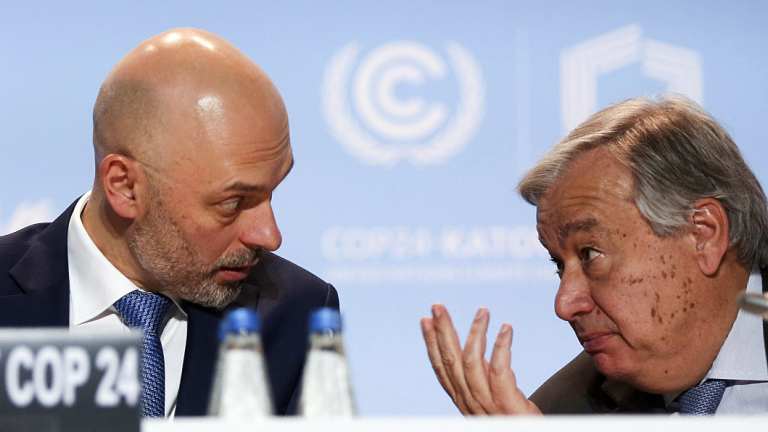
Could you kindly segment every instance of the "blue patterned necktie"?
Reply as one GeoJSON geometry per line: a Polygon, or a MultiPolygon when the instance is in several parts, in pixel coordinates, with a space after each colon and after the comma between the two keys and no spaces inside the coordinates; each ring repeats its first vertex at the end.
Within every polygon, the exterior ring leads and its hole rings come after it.
{"type": "Polygon", "coordinates": [[[143,330],[140,367],[142,389],[140,402],[141,416],[146,417],[163,417],[165,413],[165,385],[164,358],[160,338],[166,314],[171,304],[170,298],[160,295],[136,290],[127,294],[114,303],[115,308],[126,325],[132,328],[139,328],[143,330]]]}
{"type": "Polygon", "coordinates": [[[721,400],[725,389],[728,385],[728,381],[719,379],[708,379],[702,383],[686,391],[679,397],[680,409],[680,414],[699,415],[714,415],[721,400]]]}

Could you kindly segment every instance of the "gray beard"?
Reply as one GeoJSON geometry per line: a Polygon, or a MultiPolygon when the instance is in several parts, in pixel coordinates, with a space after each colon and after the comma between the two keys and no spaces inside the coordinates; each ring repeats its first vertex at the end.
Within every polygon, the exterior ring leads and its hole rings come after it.
{"type": "Polygon", "coordinates": [[[248,265],[256,259],[258,252],[248,249],[222,257],[211,267],[202,264],[202,260],[186,239],[175,221],[171,218],[159,199],[154,199],[152,211],[141,224],[135,224],[127,235],[128,247],[143,270],[152,277],[151,286],[145,288],[179,299],[203,306],[222,309],[239,296],[242,290],[242,281],[221,284],[214,280],[217,269],[226,266],[234,267],[248,265]]]}

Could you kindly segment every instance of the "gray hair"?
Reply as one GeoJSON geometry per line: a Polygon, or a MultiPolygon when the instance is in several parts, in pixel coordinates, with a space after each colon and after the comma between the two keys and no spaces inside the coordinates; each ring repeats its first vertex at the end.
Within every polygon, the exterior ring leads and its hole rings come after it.
{"type": "Polygon", "coordinates": [[[749,267],[756,263],[763,267],[768,261],[768,211],[764,192],[755,176],[745,162],[738,148],[726,131],[694,102],[681,97],[669,97],[656,100],[641,98],[631,99],[611,106],[593,115],[552,148],[536,166],[527,173],[517,187],[523,199],[536,206],[540,199],[565,171],[571,162],[590,150],[600,147],[605,148],[632,172],[634,183],[634,202],[657,236],[667,236],[677,233],[688,224],[693,202],[706,197],[718,199],[725,209],[730,225],[729,236],[730,246],[734,248],[741,263],[749,267]]]}

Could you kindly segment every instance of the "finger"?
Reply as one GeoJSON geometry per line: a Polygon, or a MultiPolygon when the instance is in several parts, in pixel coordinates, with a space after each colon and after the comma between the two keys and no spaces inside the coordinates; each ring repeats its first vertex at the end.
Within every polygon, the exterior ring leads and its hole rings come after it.
{"type": "Polygon", "coordinates": [[[487,309],[479,309],[471,326],[469,334],[463,352],[463,367],[467,384],[472,396],[482,407],[486,413],[492,414],[498,411],[492,396],[485,366],[486,333],[488,328],[489,316],[487,309]]]}
{"type": "Polygon", "coordinates": [[[463,414],[473,414],[465,402],[458,383],[463,381],[463,376],[459,380],[455,375],[454,367],[457,362],[456,348],[451,347],[459,345],[458,338],[453,327],[450,316],[444,306],[440,305],[432,305],[432,322],[435,333],[435,338],[437,345],[437,353],[441,363],[440,368],[444,373],[446,384],[453,390],[452,397],[454,403],[463,414]]]}
{"type": "Polygon", "coordinates": [[[511,368],[511,359],[512,327],[507,324],[503,324],[495,343],[490,362],[490,384],[492,396],[496,404],[502,413],[510,414],[519,413],[530,413],[536,406],[530,403],[517,386],[515,375],[511,368]]]}
{"type": "Polygon", "coordinates": [[[434,326],[436,331],[439,350],[443,365],[446,371],[447,376],[456,392],[455,402],[461,411],[466,414],[484,414],[485,412],[481,405],[475,401],[470,392],[465,379],[462,362],[462,352],[459,339],[449,314],[443,305],[434,305],[432,309],[434,326]]]}
{"type": "Polygon", "coordinates": [[[434,372],[440,384],[454,402],[456,401],[455,391],[450,381],[447,376],[445,369],[442,362],[438,345],[437,338],[432,318],[422,318],[421,323],[421,327],[423,336],[427,350],[428,356],[434,372]]]}

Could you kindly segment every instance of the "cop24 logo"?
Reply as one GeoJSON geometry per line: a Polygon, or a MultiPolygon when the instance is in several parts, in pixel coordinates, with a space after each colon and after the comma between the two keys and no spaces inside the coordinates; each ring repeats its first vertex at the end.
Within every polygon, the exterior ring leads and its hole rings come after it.
{"type": "Polygon", "coordinates": [[[399,41],[385,44],[373,49],[358,62],[362,47],[357,43],[350,43],[339,50],[330,60],[325,72],[323,90],[323,111],[333,135],[351,154],[372,165],[392,165],[404,160],[420,165],[441,163],[460,152],[472,137],[482,118],[484,101],[484,85],[480,69],[470,53],[458,43],[450,42],[445,45],[445,57],[420,43],[409,41],[399,41]],[[415,95],[402,89],[417,90],[432,81],[446,80],[450,76],[455,77],[455,104],[426,99],[423,94],[415,95]]]}
{"type": "Polygon", "coordinates": [[[5,394],[0,394],[0,407],[6,399],[13,407],[22,408],[37,405],[44,408],[82,406],[96,406],[102,408],[116,407],[123,403],[129,406],[136,406],[139,395],[138,371],[139,353],[135,347],[119,348],[108,346],[101,347],[96,350],[76,345],[67,346],[45,345],[34,347],[23,345],[15,346],[0,352],[0,364],[2,371],[5,394]],[[92,400],[78,400],[78,395],[85,396],[79,390],[93,386],[98,382],[92,400]]]}
{"type": "Polygon", "coordinates": [[[665,83],[667,91],[682,94],[701,104],[703,99],[702,67],[698,53],[690,49],[661,42],[643,37],[641,26],[630,25],[585,41],[563,51],[560,57],[561,104],[563,128],[569,132],[597,110],[598,80],[600,76],[639,62],[645,75],[665,83]]]}

